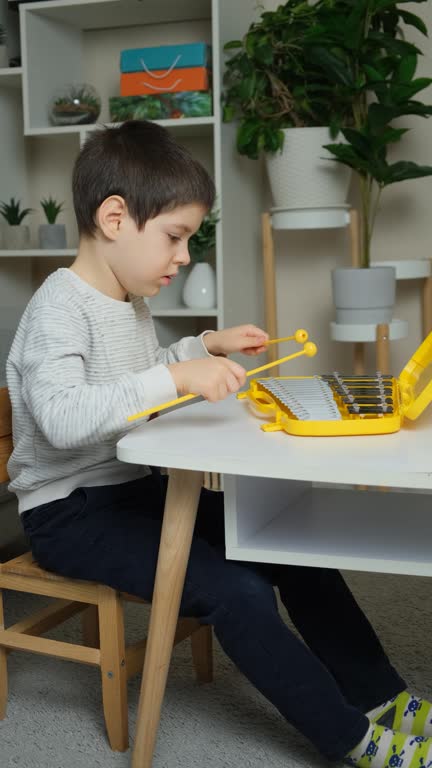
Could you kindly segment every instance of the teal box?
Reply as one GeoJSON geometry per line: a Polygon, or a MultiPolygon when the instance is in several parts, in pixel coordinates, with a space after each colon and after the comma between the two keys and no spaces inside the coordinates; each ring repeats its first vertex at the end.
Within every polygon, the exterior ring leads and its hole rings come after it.
{"type": "Polygon", "coordinates": [[[204,67],[209,66],[210,58],[210,46],[205,43],[194,43],[190,44],[171,45],[150,47],[122,50],[120,56],[120,69],[122,73],[139,72],[147,70],[166,70],[189,67],[204,67]]]}
{"type": "Polygon", "coordinates": [[[111,97],[109,100],[110,118],[112,122],[120,122],[133,119],[158,120],[163,119],[177,119],[195,117],[204,117],[212,115],[212,92],[190,91],[176,93],[134,96],[125,96],[111,97]]]}

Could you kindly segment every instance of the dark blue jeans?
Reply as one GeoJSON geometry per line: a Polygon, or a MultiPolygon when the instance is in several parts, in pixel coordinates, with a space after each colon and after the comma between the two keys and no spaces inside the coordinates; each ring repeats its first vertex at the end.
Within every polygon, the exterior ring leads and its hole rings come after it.
{"type": "MultiPolygon", "coordinates": [[[[204,624],[211,624],[224,651],[256,688],[274,704],[285,718],[308,738],[324,756],[332,760],[341,759],[360,742],[367,730],[368,722],[363,713],[405,689],[406,685],[390,664],[376,635],[338,571],[320,568],[262,564],[225,560],[224,548],[223,494],[202,490],[180,609],[181,616],[194,616],[204,624]],[[278,587],[281,599],[305,642],[299,640],[280,617],[273,586],[278,587]]],[[[97,581],[148,600],[152,597],[166,490],[166,479],[156,472],[147,478],[112,486],[79,488],[66,497],[22,513],[22,520],[36,559],[42,567],[66,576],[97,581]]]]}

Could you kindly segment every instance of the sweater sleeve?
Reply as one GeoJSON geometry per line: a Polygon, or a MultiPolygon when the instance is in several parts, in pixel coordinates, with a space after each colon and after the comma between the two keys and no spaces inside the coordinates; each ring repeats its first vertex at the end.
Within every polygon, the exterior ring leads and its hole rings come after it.
{"type": "Polygon", "coordinates": [[[137,426],[136,422],[127,422],[127,416],[175,398],[177,393],[173,378],[166,366],[161,362],[141,373],[126,372],[111,382],[100,384],[94,384],[86,381],[85,360],[89,353],[90,341],[86,324],[82,316],[68,306],[39,305],[33,312],[30,320],[20,363],[22,383],[22,397],[36,424],[51,445],[59,449],[72,449],[96,444],[108,439],[116,439],[137,426]]]}

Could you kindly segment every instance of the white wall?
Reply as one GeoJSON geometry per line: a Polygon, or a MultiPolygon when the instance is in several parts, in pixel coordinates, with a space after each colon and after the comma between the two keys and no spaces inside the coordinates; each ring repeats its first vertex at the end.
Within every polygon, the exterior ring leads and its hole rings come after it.
{"type": "MultiPolygon", "coordinates": [[[[330,275],[332,268],[350,263],[349,244],[346,233],[341,230],[289,233],[276,233],[277,255],[278,323],[281,335],[285,335],[295,327],[305,327],[318,345],[320,354],[310,363],[302,359],[289,365],[289,372],[317,372],[335,368],[351,367],[352,361],[350,345],[332,342],[329,337],[329,325],[333,312],[331,297],[330,275]]],[[[374,260],[421,258],[432,258],[432,228],[431,213],[432,177],[408,182],[404,182],[384,190],[381,209],[377,222],[373,245],[374,260]]],[[[396,316],[409,322],[409,338],[392,344],[392,372],[398,373],[421,340],[420,305],[421,285],[417,280],[398,283],[396,316]]],[[[395,160],[402,159],[432,165],[432,122],[418,118],[403,121],[403,125],[413,125],[412,131],[404,137],[394,154],[395,160]]],[[[416,42],[425,54],[420,63],[419,75],[432,75],[432,3],[414,4],[409,9],[422,16],[430,32],[429,40],[410,30],[409,38],[416,42]]],[[[266,10],[272,10],[279,5],[278,0],[262,0],[266,10]]],[[[432,102],[432,89],[420,93],[421,100],[432,102]]],[[[350,198],[355,202],[356,196],[354,187],[350,198]]],[[[288,376],[288,365],[284,370],[288,376]]]]}

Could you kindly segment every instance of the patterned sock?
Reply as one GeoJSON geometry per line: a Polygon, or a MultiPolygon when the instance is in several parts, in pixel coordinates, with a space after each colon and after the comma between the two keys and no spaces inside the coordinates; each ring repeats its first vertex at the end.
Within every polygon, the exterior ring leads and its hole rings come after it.
{"type": "Polygon", "coordinates": [[[361,742],[345,759],[346,763],[357,768],[432,768],[432,739],[395,732],[375,723],[371,723],[367,733],[361,742]]]}
{"type": "Polygon", "coordinates": [[[365,714],[370,720],[393,730],[420,736],[432,737],[432,704],[424,699],[415,696],[406,691],[403,691],[395,697],[365,714]]]}

